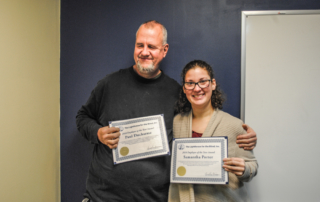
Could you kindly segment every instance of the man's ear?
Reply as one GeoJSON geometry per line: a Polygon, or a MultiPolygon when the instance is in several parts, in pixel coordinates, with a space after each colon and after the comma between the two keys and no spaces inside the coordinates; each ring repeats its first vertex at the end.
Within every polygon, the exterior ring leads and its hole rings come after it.
{"type": "Polygon", "coordinates": [[[164,57],[165,57],[167,53],[169,48],[169,44],[165,44],[163,48],[164,50],[164,57]]]}

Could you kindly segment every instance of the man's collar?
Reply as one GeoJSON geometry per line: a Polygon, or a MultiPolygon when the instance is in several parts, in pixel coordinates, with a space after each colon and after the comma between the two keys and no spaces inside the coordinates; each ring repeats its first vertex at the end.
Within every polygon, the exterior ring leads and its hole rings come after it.
{"type": "Polygon", "coordinates": [[[133,69],[136,74],[141,77],[145,79],[148,79],[153,80],[157,79],[162,75],[162,71],[160,70],[158,71],[160,71],[155,77],[151,78],[147,78],[140,76],[136,70],[136,67],[135,69],[133,65],[133,69]]]}

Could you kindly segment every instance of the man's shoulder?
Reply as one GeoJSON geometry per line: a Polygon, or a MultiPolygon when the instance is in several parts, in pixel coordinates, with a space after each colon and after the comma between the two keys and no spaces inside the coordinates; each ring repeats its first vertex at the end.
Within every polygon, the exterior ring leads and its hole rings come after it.
{"type": "Polygon", "coordinates": [[[128,76],[127,76],[130,68],[131,67],[124,69],[119,69],[119,70],[108,74],[103,77],[102,79],[98,80],[97,85],[96,83],[95,91],[101,91],[111,84],[111,86],[115,86],[113,84],[116,82],[121,82],[121,79],[127,79],[128,76]]]}
{"type": "Polygon", "coordinates": [[[180,87],[180,84],[175,80],[168,76],[167,74],[163,73],[164,77],[166,81],[167,82],[168,82],[173,85],[179,87],[180,87]]]}
{"type": "Polygon", "coordinates": [[[164,76],[163,74],[164,77],[163,82],[166,87],[167,85],[167,89],[168,87],[172,93],[175,93],[173,94],[177,97],[181,88],[180,84],[175,80],[170,77],[164,73],[163,72],[164,76]]]}
{"type": "Polygon", "coordinates": [[[100,80],[98,81],[101,82],[107,82],[111,80],[117,80],[121,78],[122,78],[129,73],[131,67],[128,68],[123,69],[119,69],[119,70],[113,72],[106,75],[100,80]]]}

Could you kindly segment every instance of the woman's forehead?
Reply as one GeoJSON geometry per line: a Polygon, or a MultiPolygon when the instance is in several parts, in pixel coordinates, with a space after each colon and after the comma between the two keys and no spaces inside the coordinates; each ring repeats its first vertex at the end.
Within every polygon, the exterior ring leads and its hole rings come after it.
{"type": "Polygon", "coordinates": [[[197,78],[206,77],[210,78],[210,75],[209,75],[207,70],[204,68],[198,67],[197,65],[197,67],[190,69],[186,72],[186,79],[187,77],[192,78],[197,78]]]}

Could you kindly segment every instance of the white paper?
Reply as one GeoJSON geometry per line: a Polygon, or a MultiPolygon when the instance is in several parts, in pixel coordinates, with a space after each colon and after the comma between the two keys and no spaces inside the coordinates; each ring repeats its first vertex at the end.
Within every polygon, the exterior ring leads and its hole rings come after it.
{"type": "Polygon", "coordinates": [[[120,134],[119,140],[118,147],[113,150],[113,156],[114,164],[117,164],[130,161],[163,155],[170,155],[170,153],[165,125],[163,115],[157,115],[153,116],[150,116],[124,120],[119,121],[115,121],[109,122],[109,127],[119,127],[121,135],[120,134]]]}
{"type": "Polygon", "coordinates": [[[171,183],[209,184],[228,184],[228,173],[222,167],[224,163],[222,158],[227,158],[228,141],[227,137],[222,137],[198,138],[186,138],[174,139],[173,144],[172,154],[171,169],[171,183]]]}

